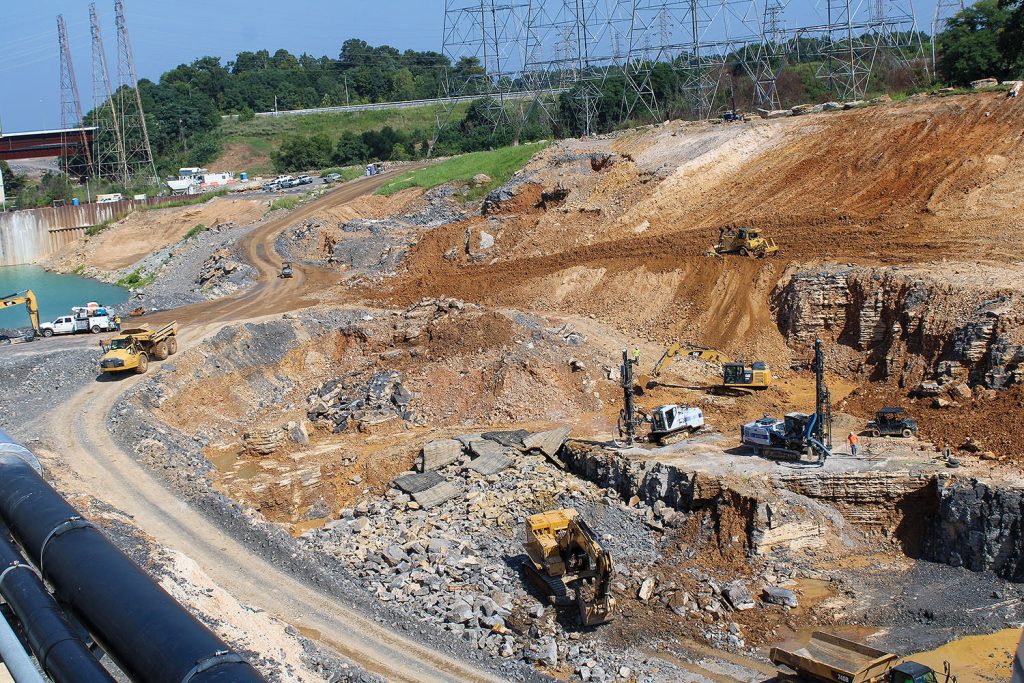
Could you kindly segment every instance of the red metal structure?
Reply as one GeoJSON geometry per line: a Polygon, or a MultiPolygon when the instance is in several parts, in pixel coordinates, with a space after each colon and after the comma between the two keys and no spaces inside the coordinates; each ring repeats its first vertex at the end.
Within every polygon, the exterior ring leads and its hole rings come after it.
{"type": "Polygon", "coordinates": [[[83,146],[91,148],[95,132],[95,127],[0,134],[0,160],[9,160],[70,156],[80,151],[83,146]]]}

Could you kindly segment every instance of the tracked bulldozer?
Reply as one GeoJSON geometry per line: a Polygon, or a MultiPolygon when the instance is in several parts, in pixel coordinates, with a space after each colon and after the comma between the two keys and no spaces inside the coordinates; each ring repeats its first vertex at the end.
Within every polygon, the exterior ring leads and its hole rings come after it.
{"type": "Polygon", "coordinates": [[[579,622],[586,627],[611,621],[617,604],[610,593],[610,584],[613,573],[613,563],[611,555],[603,546],[596,535],[574,509],[557,509],[528,517],[525,524],[526,538],[524,547],[530,560],[522,565],[527,578],[556,606],[577,606],[579,622]]]}
{"type": "Polygon", "coordinates": [[[735,254],[744,257],[750,257],[763,258],[777,253],[780,249],[771,238],[764,237],[760,230],[755,228],[726,226],[720,229],[718,244],[713,248],[716,255],[735,254]]]}

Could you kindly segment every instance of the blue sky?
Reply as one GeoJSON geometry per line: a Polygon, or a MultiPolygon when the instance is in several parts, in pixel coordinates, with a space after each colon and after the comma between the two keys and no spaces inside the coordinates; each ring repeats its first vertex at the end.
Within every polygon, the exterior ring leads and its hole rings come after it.
{"type": "MultiPolygon", "coordinates": [[[[296,54],[337,55],[344,40],[357,36],[375,45],[386,43],[401,49],[441,50],[444,0],[244,0],[126,0],[127,19],[139,77],[155,80],[165,71],[205,55],[220,56],[225,63],[239,51],[284,48],[296,54]]],[[[59,65],[55,15],[64,13],[84,113],[92,108],[91,57],[87,0],[1,0],[5,6],[0,31],[0,121],[7,132],[52,128],[60,125],[59,65]]],[[[790,27],[819,23],[826,0],[789,0],[784,23],[790,27]]],[[[96,0],[109,64],[116,79],[116,46],[112,0],[96,0]]],[[[886,5],[914,2],[919,28],[928,31],[935,0],[883,0],[886,5]]],[[[871,0],[853,0],[851,6],[865,8],[871,0]]]]}
{"type": "MultiPolygon", "coordinates": [[[[440,49],[444,7],[442,0],[382,0],[368,2],[353,0],[246,0],[242,2],[191,0],[125,0],[127,20],[139,77],[155,80],[166,70],[204,55],[221,56],[225,62],[240,51],[284,48],[296,53],[337,56],[343,41],[356,36],[373,44],[386,43],[402,49],[440,49]]],[[[59,66],[55,15],[64,13],[83,110],[91,109],[91,48],[87,0],[3,0],[3,18],[0,22],[0,112],[0,121],[7,132],[58,127],[60,123],[59,66]]],[[[110,70],[117,67],[113,0],[96,0],[110,70]]]]}

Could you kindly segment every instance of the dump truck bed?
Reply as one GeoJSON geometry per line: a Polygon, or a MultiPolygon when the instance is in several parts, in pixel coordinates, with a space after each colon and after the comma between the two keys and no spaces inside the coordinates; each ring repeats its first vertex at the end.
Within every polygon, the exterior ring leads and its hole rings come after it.
{"type": "Polygon", "coordinates": [[[774,664],[784,666],[806,679],[844,683],[871,683],[882,680],[897,658],[896,655],[826,633],[814,632],[806,644],[798,648],[773,647],[770,652],[770,659],[774,664]]]}

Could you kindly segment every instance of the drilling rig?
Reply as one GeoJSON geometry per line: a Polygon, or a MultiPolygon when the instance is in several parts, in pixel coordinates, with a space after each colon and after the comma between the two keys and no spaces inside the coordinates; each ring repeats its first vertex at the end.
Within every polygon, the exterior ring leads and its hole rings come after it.
{"type": "Polygon", "coordinates": [[[762,419],[742,425],[741,440],[743,444],[752,448],[754,454],[779,459],[803,461],[805,457],[816,465],[823,466],[831,454],[832,442],[832,417],[830,392],[825,382],[824,371],[825,360],[821,339],[816,339],[815,344],[815,354],[813,364],[816,385],[815,412],[810,415],[800,412],[787,413],[782,420],[765,415],[762,419]]]}

